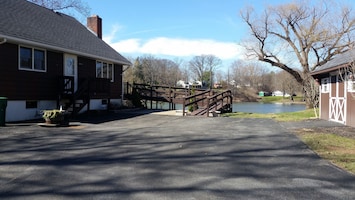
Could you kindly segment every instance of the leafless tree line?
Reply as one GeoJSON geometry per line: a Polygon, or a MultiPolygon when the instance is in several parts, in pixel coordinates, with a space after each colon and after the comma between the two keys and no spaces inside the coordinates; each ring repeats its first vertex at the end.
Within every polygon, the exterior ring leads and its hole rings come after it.
{"type": "MultiPolygon", "coordinates": [[[[224,89],[229,89],[234,88],[240,90],[247,88],[251,88],[258,91],[272,92],[276,90],[279,90],[285,93],[292,94],[296,93],[300,95],[303,95],[301,86],[291,75],[284,71],[280,70],[277,72],[271,71],[271,68],[266,68],[259,63],[253,62],[236,61],[231,64],[228,71],[224,70],[218,70],[221,65],[219,58],[209,55],[203,55],[194,57],[190,61],[162,59],[149,55],[130,59],[133,65],[124,72],[124,82],[131,82],[158,85],[176,86],[176,84],[179,80],[188,81],[192,81],[196,80],[208,83],[211,80],[215,83],[219,83],[224,89]],[[210,75],[214,76],[211,78],[210,75]]],[[[212,86],[207,84],[206,88],[212,86]]]]}
{"type": "Polygon", "coordinates": [[[272,92],[278,90],[284,93],[293,94],[298,94],[303,95],[301,86],[291,75],[284,71],[280,70],[276,72],[264,66],[260,63],[254,62],[250,62],[236,61],[231,64],[230,70],[230,74],[228,78],[230,80],[230,84],[236,87],[241,88],[245,87],[252,88],[258,91],[272,92]]]}
{"type": "Polygon", "coordinates": [[[186,62],[182,60],[173,60],[157,58],[151,55],[147,55],[131,59],[133,65],[124,73],[125,81],[131,82],[158,85],[164,85],[175,86],[179,80],[188,81],[198,81],[205,82],[207,86],[211,86],[217,69],[221,66],[221,60],[215,56],[211,55],[202,55],[193,57],[190,61],[186,62]]]}

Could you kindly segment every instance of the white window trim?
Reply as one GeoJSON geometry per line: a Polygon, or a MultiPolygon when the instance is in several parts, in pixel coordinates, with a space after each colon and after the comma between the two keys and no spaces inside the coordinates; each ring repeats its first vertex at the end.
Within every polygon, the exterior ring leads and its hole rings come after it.
{"type": "Polygon", "coordinates": [[[100,62],[101,64],[101,71],[100,78],[105,78],[109,79],[112,82],[114,82],[114,77],[115,79],[114,72],[114,64],[112,63],[99,60],[96,60],[95,64],[96,76],[97,78],[98,76],[96,66],[97,66],[97,62],[100,62]],[[107,76],[109,75],[109,66],[113,67],[112,68],[112,77],[105,77],[103,75],[103,70],[104,72],[103,68],[104,64],[105,63],[107,67],[107,76]]]}
{"type": "Polygon", "coordinates": [[[47,72],[47,53],[45,49],[37,48],[23,45],[19,45],[18,48],[18,68],[19,70],[28,71],[43,72],[47,72]],[[31,49],[32,53],[32,61],[31,65],[32,69],[25,68],[21,68],[21,47],[31,49]],[[44,70],[39,70],[34,68],[34,63],[35,61],[34,56],[34,52],[35,50],[39,50],[44,52],[44,70]]]}
{"type": "Polygon", "coordinates": [[[330,87],[330,78],[328,77],[326,78],[322,78],[321,81],[321,93],[329,93],[330,87]]]}

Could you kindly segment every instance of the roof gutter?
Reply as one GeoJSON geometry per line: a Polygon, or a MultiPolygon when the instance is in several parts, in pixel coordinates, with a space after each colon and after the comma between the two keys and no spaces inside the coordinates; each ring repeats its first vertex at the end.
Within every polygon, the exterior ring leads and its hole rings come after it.
{"type": "Polygon", "coordinates": [[[5,37],[1,40],[3,41],[0,41],[0,45],[6,43],[7,41],[7,39],[5,37]]]}
{"type": "Polygon", "coordinates": [[[338,70],[348,66],[350,64],[342,64],[335,67],[332,67],[325,69],[317,71],[311,72],[310,75],[313,76],[321,74],[328,73],[332,71],[338,70]]]}
{"type": "Polygon", "coordinates": [[[36,46],[48,49],[59,51],[66,53],[68,53],[83,56],[93,58],[100,60],[110,61],[111,62],[119,64],[131,66],[132,64],[128,61],[129,62],[120,61],[103,57],[86,53],[81,52],[64,48],[50,45],[45,44],[38,42],[31,41],[14,37],[2,35],[0,33],[0,37],[4,38],[5,42],[3,40],[3,43],[10,41],[16,42],[28,45],[36,46]]]}
{"type": "Polygon", "coordinates": [[[123,68],[122,72],[124,72],[129,69],[131,65],[125,65],[122,67],[126,66],[126,68],[123,68]]]}

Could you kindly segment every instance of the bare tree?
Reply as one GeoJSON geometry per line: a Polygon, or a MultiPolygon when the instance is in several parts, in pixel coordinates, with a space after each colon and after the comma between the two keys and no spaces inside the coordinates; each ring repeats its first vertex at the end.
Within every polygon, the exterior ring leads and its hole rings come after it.
{"type": "Polygon", "coordinates": [[[295,78],[285,71],[281,71],[274,76],[276,76],[275,87],[276,89],[282,91],[284,95],[285,94],[287,93],[291,95],[295,94],[297,92],[301,91],[300,87],[301,85],[294,79],[295,78]]]}
{"type": "MultiPolygon", "coordinates": [[[[131,65],[133,66],[130,66],[124,69],[123,78],[124,82],[131,82],[129,83],[135,82],[135,75],[134,73],[135,65],[131,65]]],[[[131,63],[135,63],[135,59],[131,57],[127,57],[127,58],[131,63]]]]}
{"type": "Polygon", "coordinates": [[[67,11],[71,9],[73,9],[77,12],[86,17],[90,16],[90,9],[87,3],[83,2],[80,0],[27,0],[29,1],[52,10],[57,11],[67,11]]]}
{"type": "Polygon", "coordinates": [[[223,85],[224,82],[225,84],[225,81],[227,78],[226,72],[225,74],[223,71],[219,70],[218,69],[215,73],[216,82],[220,84],[222,84],[222,86],[226,86],[226,84],[223,85]]]}
{"type": "Polygon", "coordinates": [[[258,90],[269,92],[272,93],[270,92],[274,91],[275,85],[274,86],[275,73],[273,72],[265,72],[265,73],[261,75],[260,79],[260,83],[258,85],[258,90]]]}
{"type": "Polygon", "coordinates": [[[268,73],[268,69],[255,62],[244,62],[239,60],[234,62],[231,64],[233,79],[234,79],[237,85],[242,86],[255,87],[253,88],[258,89],[259,86],[264,84],[263,81],[263,76],[267,74],[268,73]]]}
{"type": "Polygon", "coordinates": [[[141,65],[143,74],[143,83],[154,85],[159,84],[158,77],[159,73],[159,69],[156,58],[150,55],[141,57],[139,61],[141,65]]]}
{"type": "Polygon", "coordinates": [[[204,82],[208,82],[209,87],[211,88],[213,83],[212,78],[215,71],[222,63],[221,59],[213,55],[200,55],[202,56],[197,56],[193,57],[189,64],[191,70],[195,75],[198,80],[204,82]],[[206,74],[209,75],[209,78],[206,77],[206,74]]]}
{"type": "Polygon", "coordinates": [[[147,56],[137,57],[133,63],[133,65],[130,70],[133,70],[129,73],[127,73],[127,78],[130,78],[133,82],[140,83],[155,85],[162,85],[175,86],[178,80],[183,79],[183,74],[180,68],[179,64],[181,64],[168,59],[164,59],[156,58],[150,55],[145,55],[147,56]],[[132,77],[128,76],[132,75],[132,77]]]}
{"type": "Polygon", "coordinates": [[[324,1],[298,1],[294,3],[289,3],[273,7],[268,7],[262,15],[254,15],[253,9],[247,9],[241,12],[241,16],[250,29],[254,45],[249,42],[246,46],[250,56],[256,56],[258,60],[272,65],[286,71],[294,77],[297,82],[303,86],[308,107],[313,107],[316,93],[312,91],[315,87],[313,78],[310,76],[310,72],[332,59],[335,55],[344,53],[354,45],[354,37],[355,19],[352,10],[348,7],[342,7],[334,2],[324,1]],[[294,62],[288,62],[285,58],[290,57],[294,62]],[[296,71],[298,66],[303,71],[296,71]]]}
{"type": "Polygon", "coordinates": [[[158,83],[162,85],[175,86],[177,82],[178,81],[182,78],[182,74],[180,70],[179,65],[175,62],[168,59],[159,59],[158,58],[157,63],[159,69],[158,76],[158,83]]]}

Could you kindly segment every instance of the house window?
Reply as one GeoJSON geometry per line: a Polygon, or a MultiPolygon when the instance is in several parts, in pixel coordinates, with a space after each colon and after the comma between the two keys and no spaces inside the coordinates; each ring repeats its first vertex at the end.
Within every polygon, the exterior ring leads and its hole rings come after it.
{"type": "Polygon", "coordinates": [[[42,72],[46,71],[46,64],[45,51],[43,50],[32,48],[20,46],[19,51],[19,69],[24,70],[38,71],[42,71],[42,72]]]}
{"type": "Polygon", "coordinates": [[[330,79],[328,78],[325,78],[321,79],[321,92],[323,93],[327,93],[329,92],[330,82],[329,84],[330,80],[329,82],[330,79]]]}
{"type": "Polygon", "coordinates": [[[96,61],[96,77],[99,78],[106,78],[111,80],[112,83],[114,80],[114,68],[112,63],[109,63],[100,61],[96,61]]]}

